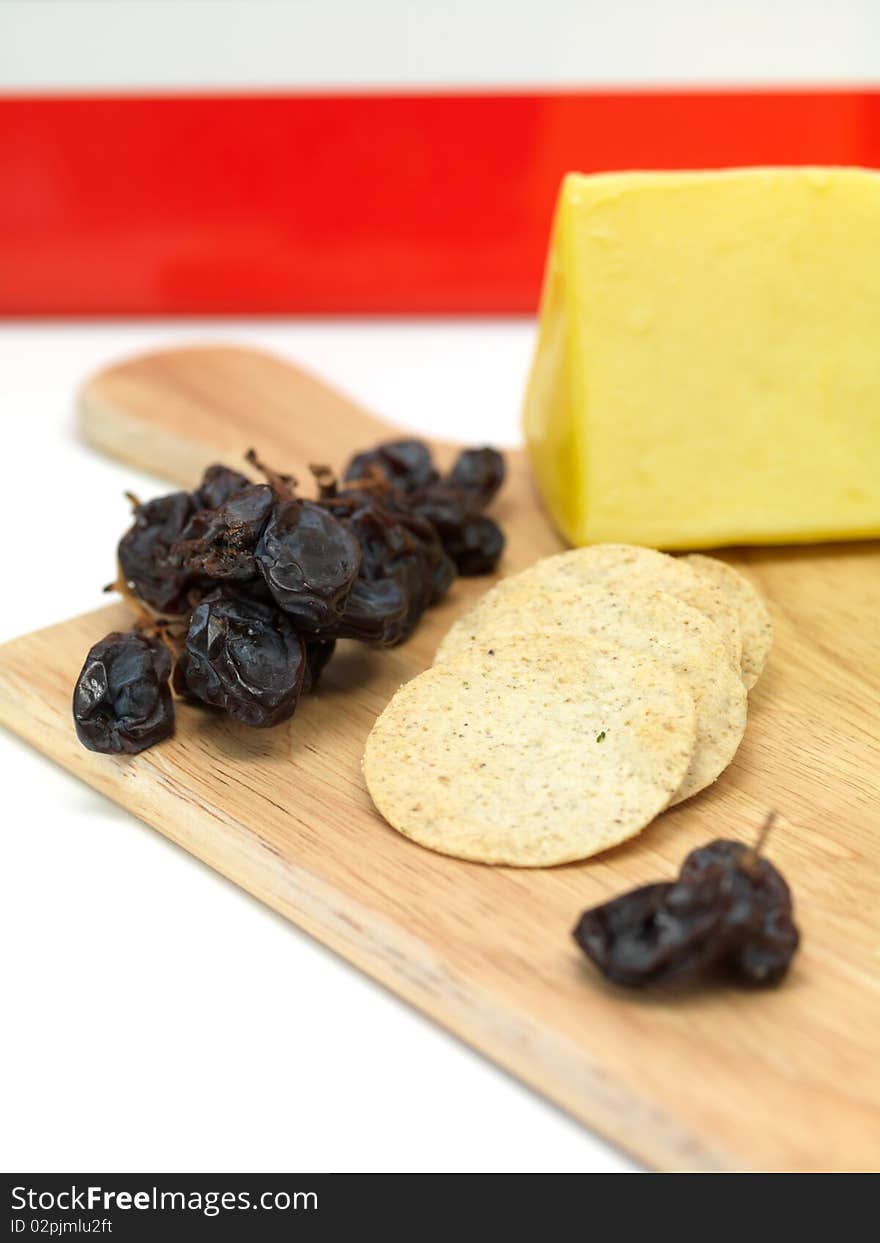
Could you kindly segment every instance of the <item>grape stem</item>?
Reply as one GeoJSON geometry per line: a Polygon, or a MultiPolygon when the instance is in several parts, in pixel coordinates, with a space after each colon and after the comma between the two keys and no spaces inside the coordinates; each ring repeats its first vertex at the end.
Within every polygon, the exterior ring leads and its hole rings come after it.
{"type": "Polygon", "coordinates": [[[760,857],[779,813],[772,809],[767,815],[753,846],[743,858],[743,865],[750,874],[755,875],[760,857]]]}

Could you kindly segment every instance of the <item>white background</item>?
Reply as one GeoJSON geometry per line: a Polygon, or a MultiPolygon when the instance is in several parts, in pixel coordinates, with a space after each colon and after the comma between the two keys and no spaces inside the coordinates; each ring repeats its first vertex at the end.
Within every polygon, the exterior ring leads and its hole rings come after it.
{"type": "MultiPolygon", "coordinates": [[[[0,930],[8,963],[2,1043],[3,1096],[0,1169],[41,1171],[594,1170],[633,1168],[621,1156],[213,873],[7,735],[0,735],[0,773],[5,831],[0,883],[0,930]]],[[[871,84],[880,70],[877,0],[423,0],[0,0],[0,90],[201,89],[657,84],[871,84]]],[[[150,482],[95,455],[77,441],[72,414],[73,391],[89,371],[122,354],[186,339],[233,339],[273,348],[317,369],[379,412],[410,427],[463,439],[512,441],[534,327],[527,322],[277,321],[0,326],[0,400],[6,455],[0,506],[3,534],[0,640],[101,604],[100,587],[112,575],[114,543],[127,514],[122,489],[150,492],[150,482]]]]}
{"type": "Polygon", "coordinates": [[[0,84],[23,89],[105,86],[128,89],[143,87],[331,87],[408,85],[501,86],[631,83],[830,83],[874,80],[878,67],[878,0],[0,0],[0,84]]]}

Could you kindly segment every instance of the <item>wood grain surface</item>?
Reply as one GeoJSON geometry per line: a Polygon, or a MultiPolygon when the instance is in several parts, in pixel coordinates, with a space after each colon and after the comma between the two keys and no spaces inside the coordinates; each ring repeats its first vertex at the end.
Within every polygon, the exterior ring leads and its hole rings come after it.
{"type": "MultiPolygon", "coordinates": [[[[405,646],[382,654],[346,644],[289,725],[255,732],[179,704],[176,738],[133,759],[96,756],[78,745],[70,718],[71,689],[87,648],[107,631],[128,624],[125,606],[117,605],[13,641],[0,650],[0,718],[32,744],[324,942],[569,1111],[652,1166],[668,1170],[873,1170],[880,1167],[880,634],[880,553],[874,544],[726,552],[761,586],[773,613],[777,639],[767,670],[751,698],[749,729],[735,761],[714,787],[660,817],[639,839],[586,863],[539,871],[486,867],[432,854],[393,832],[373,811],[359,771],[363,744],[373,721],[397,686],[426,666],[449,623],[490,584],[485,579],[460,582],[405,646]],[[722,986],[633,996],[604,985],[583,961],[569,935],[582,909],[623,888],[673,875],[688,849],[718,835],[750,840],[771,806],[781,814],[769,852],[793,886],[804,946],[784,987],[763,994],[722,986]]],[[[89,383],[80,398],[84,432],[97,447],[182,484],[192,485],[203,465],[219,456],[237,458],[250,445],[304,477],[309,460],[337,463],[389,430],[342,395],[279,360],[244,350],[205,347],[146,357],[107,370],[89,383]]],[[[504,573],[558,547],[533,493],[524,460],[514,454],[510,481],[494,509],[510,535],[504,573]]]]}

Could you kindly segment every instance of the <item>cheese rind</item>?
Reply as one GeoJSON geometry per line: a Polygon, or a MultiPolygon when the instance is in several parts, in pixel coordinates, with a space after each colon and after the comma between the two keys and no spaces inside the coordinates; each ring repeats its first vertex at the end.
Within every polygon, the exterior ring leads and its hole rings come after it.
{"type": "Polygon", "coordinates": [[[525,403],[525,433],[537,478],[553,521],[571,542],[623,541],[673,549],[741,543],[804,542],[880,535],[880,174],[857,169],[737,169],[718,173],[639,173],[566,176],[559,195],[545,277],[538,343],[525,403]]]}

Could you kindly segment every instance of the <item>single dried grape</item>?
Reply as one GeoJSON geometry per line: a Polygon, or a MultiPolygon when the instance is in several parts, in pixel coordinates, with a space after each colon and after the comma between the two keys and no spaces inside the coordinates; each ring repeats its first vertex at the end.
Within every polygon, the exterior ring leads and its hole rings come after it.
{"type": "Polygon", "coordinates": [[[457,489],[465,494],[480,508],[485,508],[498,492],[505,478],[505,464],[502,455],[496,450],[490,447],[465,450],[461,452],[449,474],[449,482],[457,489]]]}
{"type": "Polygon", "coordinates": [[[344,481],[361,480],[377,475],[399,491],[411,492],[429,485],[439,477],[433,463],[430,451],[423,442],[416,440],[398,440],[381,444],[370,450],[359,453],[352,458],[343,475],[344,481]]]}
{"type": "Polygon", "coordinates": [[[175,684],[190,697],[223,710],[241,723],[254,727],[272,726],[292,716],[302,689],[306,668],[306,652],[302,641],[288,618],[276,607],[263,605],[219,588],[203,600],[192,613],[184,647],[175,669],[175,684]]]}
{"type": "Polygon", "coordinates": [[[767,859],[756,855],[755,851],[740,842],[721,839],[692,852],[683,863],[680,879],[687,884],[693,884],[719,868],[733,875],[739,888],[741,901],[749,905],[748,913],[739,906],[733,913],[749,923],[749,936],[743,945],[730,952],[729,963],[739,974],[756,983],[775,983],[785,974],[799,943],[799,934],[792,917],[792,900],[790,890],[783,876],[767,859]],[[742,892],[746,885],[749,893],[742,892]]]}
{"type": "Polygon", "coordinates": [[[485,515],[474,515],[465,522],[458,534],[444,538],[444,547],[454,562],[460,575],[471,576],[491,573],[496,568],[504,549],[505,538],[500,528],[494,520],[485,515]]]}
{"type": "Polygon", "coordinates": [[[112,632],[91,648],[76,682],[73,698],[73,713],[77,736],[86,748],[96,752],[135,754],[172,735],[174,731],[174,709],[168,681],[171,667],[170,652],[160,640],[135,633],[112,632]]]}
{"type": "Polygon", "coordinates": [[[323,505],[307,501],[292,500],[276,506],[256,549],[256,561],[277,604],[305,630],[321,630],[339,620],[357,575],[361,559],[361,550],[356,536],[323,505]]]}
{"type": "Polygon", "coordinates": [[[197,511],[190,519],[179,538],[169,549],[168,560],[172,566],[212,579],[240,580],[254,577],[257,573],[255,554],[256,547],[270,516],[274,503],[273,490],[267,485],[248,484],[216,508],[197,511]]]}
{"type": "Polygon", "coordinates": [[[321,501],[321,505],[334,515],[357,539],[361,552],[359,573],[370,579],[383,576],[389,557],[403,552],[409,545],[408,536],[389,507],[385,493],[359,488],[342,491],[321,501]]]}
{"type": "Polygon", "coordinates": [[[171,565],[167,557],[171,546],[179,538],[193,511],[192,499],[186,492],[176,492],[136,506],[133,524],[120,540],[118,546],[118,557],[121,574],[128,588],[148,606],[160,613],[181,614],[188,612],[191,604],[190,592],[196,584],[194,577],[186,570],[171,565]]]}
{"type": "Polygon", "coordinates": [[[398,583],[406,599],[405,615],[407,631],[415,625],[431,601],[433,592],[432,569],[423,541],[414,535],[405,516],[395,512],[376,498],[368,498],[365,503],[357,505],[347,521],[350,528],[358,538],[362,551],[359,579],[371,583],[391,578],[398,583]]]}
{"type": "Polygon", "coordinates": [[[358,578],[348,598],[343,616],[334,624],[332,632],[335,637],[346,638],[381,647],[391,646],[403,639],[408,633],[408,617],[409,601],[401,584],[394,578],[387,578],[370,581],[358,578]]]}
{"type": "Polygon", "coordinates": [[[193,494],[194,509],[215,509],[224,504],[237,492],[249,486],[251,481],[240,472],[217,463],[206,468],[199,486],[193,494]]]}
{"type": "Polygon", "coordinates": [[[704,966],[714,958],[722,913],[712,900],[713,895],[679,889],[672,883],[658,883],[642,887],[586,912],[575,930],[575,940],[610,981],[629,986],[650,984],[704,966]]]}
{"type": "Polygon", "coordinates": [[[404,525],[418,545],[426,563],[431,585],[429,604],[437,603],[444,597],[455,579],[457,572],[455,564],[445,551],[436,529],[430,521],[411,510],[395,503],[391,507],[399,522],[404,525]]]}
{"type": "Polygon", "coordinates": [[[504,536],[497,524],[490,518],[479,511],[465,495],[445,484],[438,484],[420,492],[412,498],[414,512],[434,525],[445,551],[461,575],[468,576],[489,573],[496,567],[504,548],[504,536]]]}
{"type": "Polygon", "coordinates": [[[608,980],[628,986],[644,986],[686,975],[695,975],[714,964],[721,964],[746,981],[763,984],[776,983],[784,977],[799,943],[799,934],[793,921],[791,895],[784,878],[772,864],[753,849],[735,841],[717,840],[689,854],[676,881],[644,886],[585,912],[574,931],[575,940],[608,980]]]}

